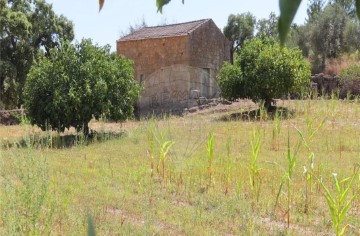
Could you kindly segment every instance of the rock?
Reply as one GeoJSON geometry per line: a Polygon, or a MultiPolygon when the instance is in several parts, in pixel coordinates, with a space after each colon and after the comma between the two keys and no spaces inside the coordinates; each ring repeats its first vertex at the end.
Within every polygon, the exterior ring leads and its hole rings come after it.
{"type": "Polygon", "coordinates": [[[190,93],[190,99],[198,99],[200,96],[200,91],[198,90],[191,90],[190,93]]]}
{"type": "Polygon", "coordinates": [[[199,97],[198,103],[199,105],[203,105],[207,103],[207,98],[205,97],[199,97]]]}
{"type": "Polygon", "coordinates": [[[226,105],[230,105],[233,103],[229,101],[224,99],[219,102],[222,104],[226,105]]]}
{"type": "Polygon", "coordinates": [[[193,113],[197,111],[199,109],[196,107],[190,107],[192,108],[188,109],[189,113],[193,113]]]}

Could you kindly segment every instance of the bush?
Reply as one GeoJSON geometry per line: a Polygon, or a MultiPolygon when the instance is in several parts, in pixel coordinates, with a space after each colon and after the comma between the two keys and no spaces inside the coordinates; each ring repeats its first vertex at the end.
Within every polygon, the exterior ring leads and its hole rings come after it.
{"type": "Polygon", "coordinates": [[[221,96],[232,101],[233,101],[240,97],[244,97],[245,93],[244,88],[244,83],[240,67],[231,64],[227,62],[223,65],[223,66],[219,73],[217,78],[219,85],[221,89],[221,96]]]}
{"type": "Polygon", "coordinates": [[[340,97],[343,98],[347,97],[352,98],[355,96],[359,96],[360,94],[360,64],[352,64],[346,69],[340,72],[339,76],[340,86],[340,97]]]}
{"type": "Polygon", "coordinates": [[[300,93],[304,93],[309,86],[310,80],[310,64],[304,60],[301,51],[296,49],[281,48],[279,44],[271,38],[263,37],[250,40],[245,43],[234,63],[233,68],[226,64],[221,70],[219,80],[220,88],[226,92],[222,93],[225,98],[233,99],[236,98],[249,98],[256,102],[260,101],[264,103],[265,107],[269,108],[273,99],[282,97],[295,92],[300,93]]]}
{"type": "Polygon", "coordinates": [[[37,125],[43,130],[50,129],[62,132],[67,128],[73,127],[78,131],[82,130],[86,135],[88,132],[88,122],[93,118],[98,119],[103,115],[115,121],[125,120],[133,115],[133,101],[138,98],[139,90],[139,85],[133,78],[134,76],[133,65],[130,61],[110,53],[110,46],[101,47],[92,44],[91,40],[82,40],[81,43],[73,45],[68,42],[63,42],[61,48],[50,50],[50,56],[41,58],[31,69],[28,75],[25,86],[25,104],[31,123],[37,125]]]}
{"type": "Polygon", "coordinates": [[[356,80],[360,81],[360,64],[352,64],[346,69],[340,72],[339,77],[341,79],[339,80],[343,82],[351,80],[353,81],[356,80]]]}

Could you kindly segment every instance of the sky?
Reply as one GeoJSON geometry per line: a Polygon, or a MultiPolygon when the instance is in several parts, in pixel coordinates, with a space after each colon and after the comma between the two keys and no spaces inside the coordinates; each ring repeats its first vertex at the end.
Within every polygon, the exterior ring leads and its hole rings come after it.
{"type": "MultiPolygon", "coordinates": [[[[156,0],[106,0],[103,9],[99,12],[98,0],[45,0],[49,3],[51,3],[56,14],[65,16],[74,23],[75,40],[79,41],[83,38],[91,38],[93,42],[103,46],[108,44],[112,47],[112,51],[116,51],[116,40],[126,33],[130,25],[140,24],[144,20],[148,26],[163,24],[179,23],[196,20],[211,18],[221,30],[226,24],[229,15],[247,12],[251,12],[257,19],[266,18],[273,12],[279,16],[279,0],[186,0],[184,5],[181,0],[173,0],[163,8],[163,14],[157,12],[156,4],[156,0]]],[[[300,24],[304,23],[306,16],[307,1],[303,0],[295,18],[294,22],[300,24]]]]}

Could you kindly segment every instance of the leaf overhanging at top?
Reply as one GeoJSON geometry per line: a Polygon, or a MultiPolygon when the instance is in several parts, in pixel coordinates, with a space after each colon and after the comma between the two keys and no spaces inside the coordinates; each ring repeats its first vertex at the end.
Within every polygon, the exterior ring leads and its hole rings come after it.
{"type": "Polygon", "coordinates": [[[99,0],[99,12],[100,12],[104,4],[105,0],[99,0]]]}
{"type": "Polygon", "coordinates": [[[162,13],[162,9],[164,5],[168,4],[171,0],[156,0],[156,5],[158,9],[158,12],[162,13]]]}
{"type": "MultiPolygon", "coordinates": [[[[302,0],[279,0],[280,4],[280,10],[281,14],[280,15],[278,28],[281,45],[284,45],[285,40],[290,28],[291,24],[300,5],[301,1],[302,0]]],[[[156,5],[161,14],[162,13],[162,9],[164,5],[168,4],[171,0],[156,0],[156,5]]],[[[355,0],[357,16],[360,20],[360,0],[355,0]]],[[[105,0],[99,0],[99,10],[100,12],[104,4],[105,0]]],[[[182,0],[183,5],[184,4],[184,0],[182,0]]]]}
{"type": "Polygon", "coordinates": [[[355,0],[356,8],[356,10],[357,14],[359,20],[360,18],[360,0],[355,0]]]}
{"type": "MultiPolygon", "coordinates": [[[[156,0],[156,5],[158,9],[158,12],[162,13],[162,9],[164,5],[168,4],[171,0],[156,0]]],[[[186,0],[182,0],[182,4],[184,4],[184,1],[186,0]]]]}
{"type": "MultiPolygon", "coordinates": [[[[279,1],[280,7],[280,16],[278,25],[279,35],[281,45],[284,45],[285,40],[290,28],[292,22],[301,2],[301,0],[281,0],[279,1]]],[[[359,2],[360,0],[356,0],[359,2]]]]}

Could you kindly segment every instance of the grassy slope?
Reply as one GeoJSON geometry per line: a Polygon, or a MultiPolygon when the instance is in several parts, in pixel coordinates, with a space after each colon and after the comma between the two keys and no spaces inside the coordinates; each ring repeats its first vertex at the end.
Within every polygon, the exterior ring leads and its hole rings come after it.
{"type": "MultiPolygon", "coordinates": [[[[305,182],[304,167],[310,168],[308,157],[310,152],[303,143],[298,154],[294,175],[291,182],[290,219],[290,229],[287,229],[287,188],[283,187],[276,210],[274,206],[279,186],[287,168],[287,142],[289,133],[291,149],[301,140],[296,128],[302,132],[305,138],[326,118],[324,124],[309,143],[310,150],[315,153],[314,173],[333,189],[331,175],[335,171],[341,178],[351,176],[355,163],[360,163],[360,104],[334,100],[285,102],[281,104],[296,112],[296,117],[280,121],[280,132],[278,138],[273,139],[274,121],[241,121],[219,122],[214,119],[225,114],[212,114],[152,121],[146,121],[124,124],[128,134],[125,138],[87,145],[78,145],[65,149],[48,149],[22,148],[0,149],[1,184],[0,201],[1,206],[0,235],[5,235],[32,232],[31,234],[82,235],[86,232],[86,215],[91,214],[94,218],[98,235],[140,235],[149,234],[170,235],[242,235],[246,232],[252,235],[279,234],[287,232],[291,235],[326,235],[332,232],[331,218],[322,191],[314,179],[308,194],[309,206],[305,214],[305,182]],[[175,141],[165,163],[165,178],[161,177],[161,168],[152,175],[148,132],[152,129],[158,139],[175,141]],[[261,131],[262,145],[258,159],[260,170],[256,180],[259,184],[259,198],[257,202],[249,182],[249,166],[250,136],[253,129],[261,131]],[[209,178],[209,164],[206,144],[210,131],[214,131],[214,156],[211,167],[211,182],[209,178]]],[[[27,126],[8,127],[0,126],[0,140],[15,140],[37,131],[27,126]]],[[[359,235],[360,199],[356,198],[345,220],[351,225],[347,232],[351,235],[359,235]]],[[[155,144],[154,164],[159,163],[159,147],[155,144]]],[[[99,129],[104,129],[105,124],[93,123],[99,129]]],[[[352,188],[360,188],[359,180],[352,188]]]]}

